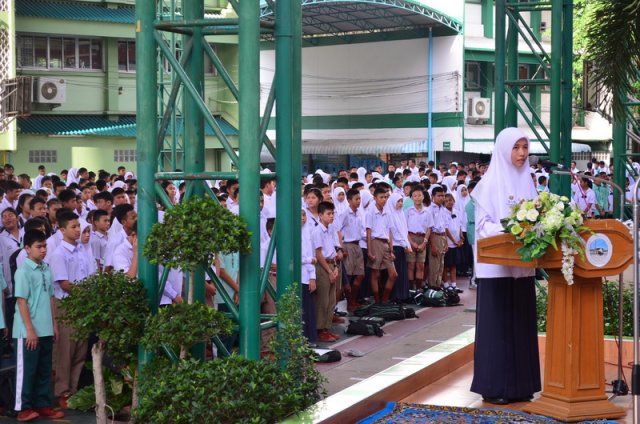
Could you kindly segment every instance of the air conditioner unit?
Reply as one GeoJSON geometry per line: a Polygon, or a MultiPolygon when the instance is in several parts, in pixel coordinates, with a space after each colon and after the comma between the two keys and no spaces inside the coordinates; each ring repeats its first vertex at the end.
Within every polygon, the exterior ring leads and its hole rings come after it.
{"type": "Polygon", "coordinates": [[[37,81],[37,85],[35,95],[35,100],[37,103],[54,104],[61,104],[65,102],[66,96],[66,83],[64,79],[58,78],[40,77],[37,81]]]}
{"type": "Polygon", "coordinates": [[[472,123],[481,123],[490,119],[491,114],[491,110],[490,105],[491,99],[487,98],[474,97],[469,99],[468,108],[468,121],[472,123]]]}

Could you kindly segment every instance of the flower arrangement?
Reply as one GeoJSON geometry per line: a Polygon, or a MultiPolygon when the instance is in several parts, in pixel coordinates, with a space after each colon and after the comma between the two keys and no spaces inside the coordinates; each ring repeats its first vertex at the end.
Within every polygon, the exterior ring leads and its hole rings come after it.
{"type": "Polygon", "coordinates": [[[515,236],[517,240],[522,241],[524,246],[517,250],[523,261],[531,261],[544,255],[550,245],[557,251],[559,239],[563,255],[562,266],[562,272],[568,284],[573,284],[573,268],[576,254],[584,255],[583,239],[579,236],[579,232],[590,231],[584,224],[583,217],[580,209],[574,204],[570,203],[567,197],[545,192],[541,192],[536,198],[529,200],[523,200],[513,206],[510,214],[505,221],[505,230],[515,236]]]}

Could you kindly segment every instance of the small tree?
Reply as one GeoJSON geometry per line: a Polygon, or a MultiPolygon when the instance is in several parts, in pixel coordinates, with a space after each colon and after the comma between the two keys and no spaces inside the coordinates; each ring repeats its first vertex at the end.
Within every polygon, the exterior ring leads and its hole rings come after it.
{"type": "Polygon", "coordinates": [[[149,316],[142,342],[147,350],[155,350],[163,346],[174,348],[178,347],[180,351],[180,359],[185,359],[189,348],[197,343],[206,341],[219,334],[227,335],[232,331],[232,323],[225,315],[201,303],[197,303],[190,305],[181,303],[170,305],[159,310],[157,315],[149,316]]]}
{"type": "Polygon", "coordinates": [[[198,266],[212,266],[216,253],[230,253],[235,252],[246,253],[251,250],[250,239],[250,233],[247,229],[246,224],[241,218],[223,207],[209,197],[192,197],[170,209],[165,213],[164,222],[155,224],[145,242],[143,253],[151,263],[192,273],[190,280],[188,303],[193,303],[193,273],[198,266]]]}
{"type": "Polygon", "coordinates": [[[114,363],[123,366],[132,363],[136,358],[135,348],[142,336],[145,322],[149,309],[146,300],[146,293],[140,281],[128,277],[120,272],[111,274],[101,273],[93,275],[73,287],[68,297],[62,300],[63,315],[62,320],[75,328],[75,337],[80,340],[89,338],[92,333],[97,334],[98,340],[92,348],[93,371],[95,388],[97,424],[107,424],[105,388],[102,367],[105,350],[107,350],[114,363]]]}

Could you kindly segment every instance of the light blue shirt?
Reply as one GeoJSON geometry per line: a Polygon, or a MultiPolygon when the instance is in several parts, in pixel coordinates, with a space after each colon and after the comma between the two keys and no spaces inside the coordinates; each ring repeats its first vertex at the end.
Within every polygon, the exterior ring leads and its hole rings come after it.
{"type": "MultiPolygon", "coordinates": [[[[42,337],[53,336],[53,323],[51,305],[51,299],[54,295],[53,278],[50,267],[45,263],[38,264],[27,258],[23,264],[17,269],[14,277],[15,281],[14,293],[16,298],[17,297],[26,299],[32,324],[38,337],[42,337]]],[[[27,331],[18,307],[16,307],[13,328],[13,338],[27,338],[27,331]]]]}

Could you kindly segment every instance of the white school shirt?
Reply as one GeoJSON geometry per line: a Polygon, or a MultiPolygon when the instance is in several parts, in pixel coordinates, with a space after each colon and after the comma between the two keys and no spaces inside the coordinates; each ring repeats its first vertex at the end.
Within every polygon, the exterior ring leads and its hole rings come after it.
{"type": "Polygon", "coordinates": [[[0,216],[4,210],[8,208],[18,209],[17,208],[18,204],[18,200],[11,202],[7,199],[5,194],[3,198],[2,202],[0,202],[0,216]]]}
{"type": "MultiPolygon", "coordinates": [[[[113,261],[113,256],[117,247],[122,244],[128,237],[122,226],[119,232],[109,233],[106,251],[104,258],[104,267],[114,266],[113,261]]],[[[114,223],[118,220],[116,219],[114,223]]]]}
{"type": "Polygon", "coordinates": [[[315,258],[315,254],[312,248],[311,235],[311,227],[306,225],[302,227],[301,242],[301,284],[308,285],[310,280],[316,278],[316,274],[315,267],[312,260],[315,258]]]}
{"type": "Polygon", "coordinates": [[[432,231],[438,233],[444,233],[446,226],[448,210],[443,206],[439,206],[434,203],[432,203],[429,208],[432,214],[432,231]]]}
{"type": "MultiPolygon", "coordinates": [[[[462,220],[458,215],[455,209],[451,212],[447,210],[448,216],[447,220],[446,225],[449,231],[456,242],[460,240],[462,229],[462,220]]],[[[458,246],[447,236],[447,243],[449,248],[455,248],[458,246]]]]}
{"type": "Polygon", "coordinates": [[[62,231],[58,230],[47,239],[47,254],[44,260],[44,262],[50,265],[51,263],[51,258],[53,253],[63,240],[62,231]]]}
{"type": "Polygon", "coordinates": [[[588,218],[592,217],[597,204],[597,200],[594,192],[590,187],[585,191],[582,190],[581,187],[577,187],[573,200],[584,213],[585,211],[588,218]],[[591,204],[591,207],[587,213],[586,210],[588,204],[591,204]]]}
{"type": "Polygon", "coordinates": [[[97,231],[92,231],[90,242],[90,244],[94,260],[95,262],[100,264],[101,267],[104,267],[105,258],[108,242],[108,238],[107,234],[103,234],[97,231]]]}
{"type": "Polygon", "coordinates": [[[341,232],[343,236],[343,242],[359,242],[364,239],[366,235],[362,218],[362,213],[359,208],[354,213],[350,206],[347,210],[337,216],[333,225],[336,230],[341,232]]]}
{"type": "Polygon", "coordinates": [[[321,248],[321,252],[325,259],[334,259],[336,256],[336,251],[335,249],[338,244],[337,233],[326,227],[321,223],[312,230],[312,247],[314,255],[318,248],[321,248]]]}
{"type": "MultiPolygon", "coordinates": [[[[267,232],[267,236],[265,239],[261,239],[260,248],[260,264],[261,268],[264,268],[269,245],[271,241],[271,237],[267,232]]],[[[276,264],[276,251],[274,251],[271,264],[274,265],[276,264]]]]}
{"type": "Polygon", "coordinates": [[[71,244],[63,240],[55,250],[51,256],[50,266],[53,274],[54,284],[54,291],[56,299],[62,299],[68,297],[68,293],[61,288],[60,281],[67,280],[75,284],[77,284],[90,275],[90,266],[88,262],[88,255],[83,251],[84,247],[79,243],[71,244]]]}
{"type": "Polygon", "coordinates": [[[365,225],[366,229],[371,229],[371,239],[375,238],[388,239],[390,231],[391,224],[390,219],[388,215],[384,210],[380,211],[375,205],[367,211],[366,220],[365,225]]]}
{"type": "Polygon", "coordinates": [[[128,272],[131,266],[133,257],[133,246],[126,237],[123,241],[116,246],[112,256],[112,262],[113,270],[116,271],[128,272]]]}
{"type": "Polygon", "coordinates": [[[415,205],[410,207],[406,210],[404,212],[406,216],[407,222],[408,231],[411,233],[424,233],[433,226],[433,216],[429,209],[423,205],[422,209],[418,210],[415,205]]]}
{"type": "Polygon", "coordinates": [[[0,252],[2,260],[2,267],[3,277],[11,293],[13,293],[13,286],[10,267],[10,256],[17,250],[21,248],[20,240],[15,238],[8,232],[4,230],[0,232],[0,252]]]}
{"type": "MultiPolygon", "coordinates": [[[[167,278],[162,296],[160,300],[160,305],[165,305],[172,304],[174,299],[179,295],[182,296],[183,280],[183,274],[181,271],[174,269],[170,269],[167,278]]],[[[160,265],[158,269],[159,273],[159,279],[165,269],[160,265]]]]}
{"type": "Polygon", "coordinates": [[[276,192],[274,191],[272,195],[268,195],[264,194],[263,197],[264,201],[263,206],[263,210],[265,214],[266,218],[276,218],[276,192]]]}

